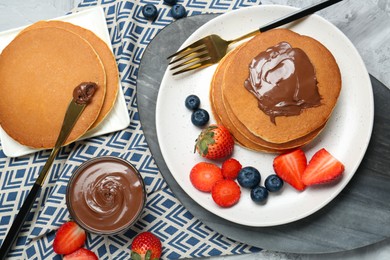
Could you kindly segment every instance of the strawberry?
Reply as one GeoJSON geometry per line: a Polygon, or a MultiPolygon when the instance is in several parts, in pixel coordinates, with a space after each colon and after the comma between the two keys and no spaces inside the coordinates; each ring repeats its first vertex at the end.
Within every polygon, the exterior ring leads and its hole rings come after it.
{"type": "Polygon", "coordinates": [[[241,166],[240,162],[233,158],[231,158],[223,162],[222,167],[222,175],[227,179],[236,179],[240,170],[242,169],[242,164],[241,166]]]}
{"type": "Polygon", "coordinates": [[[303,174],[302,179],[303,183],[308,186],[310,185],[326,183],[334,180],[338,178],[343,173],[344,169],[344,165],[329,153],[326,149],[322,148],[314,154],[307,167],[303,174]]]}
{"type": "Polygon", "coordinates": [[[203,157],[209,159],[218,159],[227,157],[233,153],[234,145],[234,140],[227,128],[222,125],[216,125],[214,124],[202,130],[196,141],[195,150],[203,157]]]}
{"type": "Polygon", "coordinates": [[[79,249],[70,254],[65,255],[63,258],[65,260],[98,260],[98,258],[95,253],[87,249],[83,248],[79,248],[79,249]]]}
{"type": "Polygon", "coordinates": [[[58,254],[68,254],[72,253],[81,247],[85,243],[86,237],[86,232],[73,221],[70,221],[63,224],[58,230],[55,237],[53,244],[53,250],[58,254]]]}
{"type": "Polygon", "coordinates": [[[307,160],[305,154],[300,148],[291,152],[285,153],[278,156],[274,159],[273,166],[275,172],[279,177],[299,191],[305,190],[305,186],[302,180],[302,175],[305,169],[307,164],[307,160]]]}
{"type": "Polygon", "coordinates": [[[143,232],[139,234],[133,239],[131,246],[131,259],[136,260],[141,260],[143,259],[147,260],[151,259],[156,260],[160,258],[162,251],[162,245],[160,240],[153,233],[149,232],[143,232]]]}
{"type": "Polygon", "coordinates": [[[211,194],[213,199],[216,204],[222,207],[230,207],[236,204],[239,200],[241,195],[241,191],[239,186],[234,180],[228,179],[222,179],[224,180],[219,181],[213,186],[211,194]]]}
{"type": "Polygon", "coordinates": [[[190,180],[194,187],[199,190],[205,192],[211,192],[211,190],[214,184],[218,181],[223,179],[223,176],[220,168],[214,164],[206,162],[201,162],[197,164],[191,169],[190,176],[190,180]]]}

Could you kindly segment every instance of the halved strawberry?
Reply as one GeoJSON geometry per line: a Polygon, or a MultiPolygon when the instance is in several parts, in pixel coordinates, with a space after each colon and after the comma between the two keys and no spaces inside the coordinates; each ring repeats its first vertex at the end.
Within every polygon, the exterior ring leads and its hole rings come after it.
{"type": "Polygon", "coordinates": [[[286,153],[278,156],[274,159],[273,166],[276,174],[286,182],[288,183],[296,189],[301,191],[305,189],[305,185],[302,181],[302,175],[307,165],[307,161],[306,157],[304,153],[300,148],[291,152],[286,153]]]}
{"type": "Polygon", "coordinates": [[[63,258],[65,260],[98,260],[98,258],[95,253],[87,249],[84,248],[80,248],[74,252],[70,254],[65,255],[63,258]]]}
{"type": "Polygon", "coordinates": [[[222,175],[227,179],[233,179],[233,180],[237,178],[239,172],[242,168],[242,166],[239,161],[233,158],[230,158],[223,162],[222,167],[222,175]]]}
{"type": "Polygon", "coordinates": [[[161,242],[158,237],[156,237],[153,233],[149,232],[143,232],[139,234],[133,239],[131,246],[131,259],[136,260],[142,260],[140,259],[151,260],[151,259],[155,260],[159,259],[162,253],[162,246],[161,242]]]}
{"type": "Polygon", "coordinates": [[[217,125],[213,124],[203,130],[198,137],[196,141],[195,148],[202,157],[209,159],[219,159],[224,158],[232,154],[234,149],[234,140],[227,128],[222,125],[217,125]]]}
{"type": "Polygon", "coordinates": [[[330,182],[338,178],[343,173],[344,169],[344,165],[327,151],[327,150],[323,148],[314,154],[307,167],[303,174],[302,179],[303,183],[308,186],[310,185],[319,184],[330,182]]]}
{"type": "Polygon", "coordinates": [[[86,232],[73,221],[70,221],[63,224],[58,230],[55,237],[53,244],[53,250],[58,254],[68,254],[72,253],[81,247],[85,243],[86,237],[86,232]]]}
{"type": "Polygon", "coordinates": [[[220,168],[216,165],[211,163],[205,162],[201,162],[197,164],[191,169],[190,176],[190,180],[194,187],[199,190],[205,192],[211,192],[211,190],[214,184],[218,181],[223,179],[223,176],[220,168]]]}
{"type": "Polygon", "coordinates": [[[233,180],[229,179],[222,179],[224,180],[219,181],[213,186],[211,194],[212,194],[212,197],[216,204],[222,207],[230,207],[234,205],[239,201],[241,194],[240,186],[233,180]]]}

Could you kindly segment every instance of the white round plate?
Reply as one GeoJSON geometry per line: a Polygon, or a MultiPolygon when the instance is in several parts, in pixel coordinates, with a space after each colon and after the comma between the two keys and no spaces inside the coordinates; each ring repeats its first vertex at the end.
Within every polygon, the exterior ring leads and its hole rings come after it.
{"type": "MultiPolygon", "coordinates": [[[[209,86],[216,65],[183,75],[173,76],[171,72],[167,70],[162,81],[158,95],[156,111],[156,125],[159,144],[165,161],[174,178],[187,194],[197,203],[209,211],[229,221],[243,225],[260,227],[284,224],[301,219],[319,210],[337,196],[347,184],[357,169],[365,153],[371,136],[374,115],[373,95],[369,76],[362,59],[353,45],[344,34],[333,25],[315,14],[300,21],[285,27],[298,33],[310,36],[318,40],[332,52],[340,68],[343,82],[340,96],[334,111],[323,132],[312,142],[303,148],[309,160],[316,151],[324,147],[345,165],[345,171],[340,181],[329,185],[309,187],[303,192],[297,191],[289,185],[285,183],[283,190],[277,194],[270,193],[266,205],[258,205],[251,201],[249,190],[242,188],[242,195],[238,204],[230,208],[222,208],[216,205],[209,194],[198,191],[192,185],[189,178],[190,169],[197,163],[205,160],[193,152],[195,140],[200,132],[199,128],[191,124],[191,113],[184,105],[185,98],[190,94],[197,94],[201,99],[201,107],[211,112],[209,101],[209,86]]],[[[204,36],[214,33],[219,35],[226,39],[231,39],[257,29],[261,25],[295,11],[293,7],[271,5],[244,8],[224,14],[210,21],[196,31],[183,45],[184,46],[204,36]]],[[[253,166],[260,170],[262,177],[262,186],[267,176],[274,173],[272,164],[275,154],[268,154],[250,151],[236,145],[233,157],[239,160],[243,166],[253,166]]],[[[211,123],[215,122],[212,117],[211,123]]]]}

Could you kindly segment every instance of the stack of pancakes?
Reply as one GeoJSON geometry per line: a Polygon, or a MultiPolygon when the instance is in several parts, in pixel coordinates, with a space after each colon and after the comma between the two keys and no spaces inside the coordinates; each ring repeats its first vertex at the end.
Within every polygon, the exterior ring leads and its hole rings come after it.
{"type": "Polygon", "coordinates": [[[114,106],[119,88],[119,77],[116,61],[111,50],[104,41],[92,32],[86,29],[67,22],[57,21],[40,21],[22,30],[2,52],[0,56],[0,125],[10,137],[22,144],[34,148],[53,148],[60,131],[66,110],[72,98],[74,88],[83,82],[95,82],[98,87],[91,101],[86,107],[73,129],[65,144],[69,144],[100,124],[114,106]]]}
{"type": "Polygon", "coordinates": [[[319,42],[311,37],[300,35],[287,29],[275,29],[259,34],[250,40],[240,45],[226,55],[221,61],[217,67],[211,83],[210,96],[212,111],[217,122],[226,126],[239,144],[251,150],[267,152],[282,152],[305,145],[314,139],[324,128],[336,104],[341,88],[341,78],[340,71],[335,59],[328,49],[319,42]],[[298,48],[304,51],[310,60],[314,68],[316,76],[318,91],[321,97],[321,105],[304,109],[299,115],[291,116],[277,116],[274,124],[270,119],[259,107],[257,98],[245,88],[244,83],[249,75],[249,65],[256,55],[281,42],[287,42],[294,48],[298,48]]]}

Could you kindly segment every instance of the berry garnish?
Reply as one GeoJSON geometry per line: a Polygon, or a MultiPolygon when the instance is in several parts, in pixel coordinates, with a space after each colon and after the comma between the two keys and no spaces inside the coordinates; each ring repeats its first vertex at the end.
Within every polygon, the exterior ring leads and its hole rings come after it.
{"type": "Polygon", "coordinates": [[[201,156],[210,159],[220,159],[229,156],[233,153],[234,147],[234,140],[227,128],[222,125],[211,125],[206,128],[202,130],[196,141],[195,148],[201,156]]]}
{"type": "Polygon", "coordinates": [[[242,187],[247,188],[253,188],[259,184],[261,179],[261,176],[259,171],[255,168],[251,166],[247,166],[247,167],[242,168],[239,172],[237,179],[238,182],[242,187]]]}
{"type": "Polygon", "coordinates": [[[177,0],[164,0],[163,2],[168,5],[175,5],[177,2],[177,0]]]}
{"type": "Polygon", "coordinates": [[[65,255],[63,258],[63,260],[98,260],[98,258],[95,253],[87,249],[83,248],[79,248],[79,249],[70,254],[65,255]]]}
{"type": "Polygon", "coordinates": [[[161,255],[162,251],[162,245],[160,240],[153,233],[149,232],[143,232],[139,234],[133,239],[131,246],[131,259],[135,260],[148,259],[159,259],[161,255]]]}
{"type": "Polygon", "coordinates": [[[207,124],[209,120],[209,114],[206,110],[199,108],[194,111],[191,116],[191,122],[196,126],[203,126],[207,124]]]}
{"type": "Polygon", "coordinates": [[[252,187],[250,195],[252,200],[257,203],[264,202],[265,202],[268,197],[268,191],[265,187],[261,186],[257,186],[253,188],[252,187]]]}
{"type": "Polygon", "coordinates": [[[195,110],[199,108],[200,104],[200,100],[198,96],[194,95],[189,95],[185,100],[185,105],[188,109],[193,110],[195,110]]]}
{"type": "Polygon", "coordinates": [[[308,165],[303,173],[302,180],[304,184],[308,186],[311,185],[320,184],[330,182],[340,177],[344,170],[344,165],[334,157],[326,150],[323,148],[314,154],[308,165]]]}
{"type": "Polygon", "coordinates": [[[151,4],[147,4],[142,7],[142,13],[146,19],[153,20],[157,17],[158,13],[158,11],[155,5],[151,4]]]}
{"type": "Polygon", "coordinates": [[[227,179],[236,179],[238,175],[240,170],[242,169],[242,165],[236,159],[232,158],[230,158],[223,162],[222,167],[222,175],[227,179]]]}
{"type": "Polygon", "coordinates": [[[73,221],[70,221],[63,224],[58,230],[55,237],[53,244],[53,250],[58,254],[70,254],[82,247],[85,242],[86,238],[86,232],[73,221]]]}
{"type": "Polygon", "coordinates": [[[213,186],[211,194],[212,194],[212,197],[216,204],[222,207],[230,207],[236,204],[239,200],[241,195],[241,191],[239,185],[233,180],[228,179],[224,179],[220,181],[219,181],[213,186]]]}
{"type": "Polygon", "coordinates": [[[299,191],[305,190],[305,185],[302,181],[302,176],[307,164],[307,160],[305,154],[300,148],[291,152],[279,155],[274,159],[273,166],[275,172],[279,177],[299,191]]]}
{"type": "Polygon", "coordinates": [[[187,14],[186,10],[184,6],[180,4],[176,4],[172,6],[171,10],[171,14],[173,18],[178,19],[182,18],[187,16],[187,14]]]}
{"type": "Polygon", "coordinates": [[[199,190],[205,192],[211,192],[212,188],[216,182],[222,180],[223,176],[220,168],[214,164],[206,162],[201,162],[197,164],[191,169],[190,176],[190,180],[194,187],[199,190]]]}
{"type": "Polygon", "coordinates": [[[265,183],[264,183],[267,190],[271,192],[276,192],[280,190],[283,186],[284,182],[283,181],[278,175],[274,174],[271,175],[270,175],[265,179],[265,183]]]}

